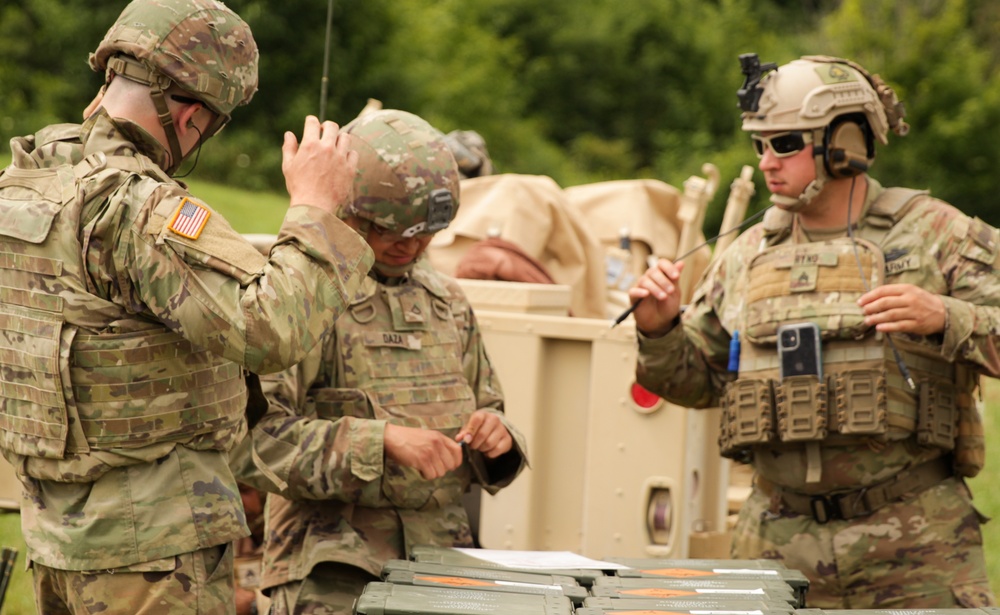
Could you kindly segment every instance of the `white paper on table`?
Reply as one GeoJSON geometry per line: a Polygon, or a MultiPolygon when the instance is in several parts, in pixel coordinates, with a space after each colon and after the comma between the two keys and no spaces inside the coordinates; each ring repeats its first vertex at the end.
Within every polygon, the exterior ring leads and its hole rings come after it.
{"type": "Polygon", "coordinates": [[[455,548],[459,552],[491,563],[514,568],[557,569],[597,569],[602,570],[625,569],[630,567],[622,564],[591,559],[569,551],[529,551],[462,548],[455,548]]]}

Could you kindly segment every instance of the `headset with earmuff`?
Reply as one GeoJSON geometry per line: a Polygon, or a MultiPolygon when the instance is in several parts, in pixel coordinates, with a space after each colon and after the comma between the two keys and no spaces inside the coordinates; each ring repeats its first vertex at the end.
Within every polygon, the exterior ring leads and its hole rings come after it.
{"type": "Polygon", "coordinates": [[[867,171],[875,156],[874,137],[867,120],[863,114],[858,113],[837,117],[824,129],[823,142],[823,163],[832,178],[847,178],[856,176],[867,171]]]}

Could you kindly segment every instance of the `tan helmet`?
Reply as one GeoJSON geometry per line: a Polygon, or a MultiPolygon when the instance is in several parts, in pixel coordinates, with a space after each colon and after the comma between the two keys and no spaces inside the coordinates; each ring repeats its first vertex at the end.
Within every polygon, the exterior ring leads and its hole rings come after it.
{"type": "Polygon", "coordinates": [[[742,54],[740,60],[746,80],[737,93],[742,112],[742,130],[752,132],[803,131],[810,137],[817,175],[796,198],[772,193],[771,201],[789,211],[800,211],[821,193],[826,183],[832,179],[853,177],[868,170],[875,158],[875,140],[887,144],[889,129],[902,137],[910,129],[903,120],[905,110],[892,89],[877,75],[871,75],[857,64],[848,60],[826,56],[806,56],[779,67],[774,64],[761,64],[755,54],[742,54]]]}
{"type": "Polygon", "coordinates": [[[848,60],[824,56],[806,56],[778,68],[764,76],[760,81],[761,91],[755,109],[743,111],[743,130],[752,132],[820,129],[828,126],[838,117],[855,113],[864,115],[875,138],[883,144],[887,143],[890,128],[899,135],[905,135],[909,127],[901,120],[905,112],[892,90],[876,75],[870,75],[858,65],[848,60]]]}

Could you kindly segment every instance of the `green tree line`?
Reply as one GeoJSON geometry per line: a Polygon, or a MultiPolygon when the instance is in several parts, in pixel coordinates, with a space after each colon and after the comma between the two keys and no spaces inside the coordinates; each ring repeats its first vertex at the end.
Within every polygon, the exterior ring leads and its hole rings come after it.
{"type": "MultiPolygon", "coordinates": [[[[907,107],[911,133],[881,148],[872,172],[883,184],[926,188],[970,213],[1000,225],[1000,211],[992,205],[998,188],[993,169],[1000,156],[1000,3],[988,0],[494,0],[334,0],[326,118],[346,124],[372,99],[420,114],[442,130],[473,129],[484,135],[499,171],[548,175],[564,186],[612,179],[657,178],[677,186],[709,161],[721,169],[723,183],[706,220],[706,232],[719,228],[729,180],[746,164],[756,165],[746,134],[741,133],[735,93],[742,81],[737,55],[756,51],[762,60],[783,63],[808,53],[851,57],[892,84],[907,107]]],[[[195,176],[253,190],[281,190],[280,145],[284,130],[299,132],[305,114],[319,114],[328,3],[321,0],[231,0],[227,3],[250,23],[261,51],[261,87],[250,106],[236,110],[232,125],[203,149],[195,176]]],[[[87,57],[127,2],[80,0],[0,0],[0,140],[28,133],[50,122],[77,121],[103,80],[86,66],[87,57]]],[[[761,185],[753,207],[766,203],[766,192],[761,185]]]]}

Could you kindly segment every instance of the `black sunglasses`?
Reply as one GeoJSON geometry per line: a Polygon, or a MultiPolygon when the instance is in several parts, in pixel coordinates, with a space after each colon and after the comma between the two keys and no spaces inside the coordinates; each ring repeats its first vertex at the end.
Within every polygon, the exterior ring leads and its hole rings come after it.
{"type": "Polygon", "coordinates": [[[765,152],[769,147],[777,159],[794,155],[804,149],[805,145],[812,142],[812,134],[799,131],[785,131],[766,136],[755,134],[751,136],[753,147],[758,157],[762,158],[765,152]]]}

